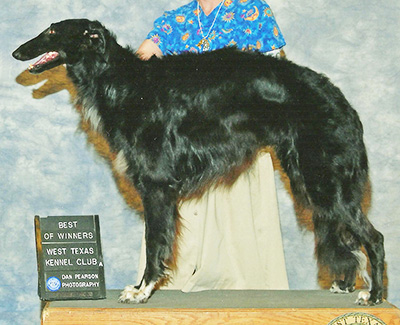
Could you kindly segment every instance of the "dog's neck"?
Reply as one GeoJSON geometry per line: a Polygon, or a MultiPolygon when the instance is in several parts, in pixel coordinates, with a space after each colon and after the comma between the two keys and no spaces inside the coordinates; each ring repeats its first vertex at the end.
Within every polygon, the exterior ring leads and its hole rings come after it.
{"type": "Polygon", "coordinates": [[[72,64],[67,64],[67,70],[72,80],[78,87],[81,86],[87,87],[93,80],[98,78],[104,74],[108,70],[122,69],[125,64],[133,59],[133,56],[128,49],[124,48],[117,43],[114,39],[110,38],[107,42],[107,47],[104,53],[94,53],[91,55],[82,57],[79,62],[72,64]]]}
{"type": "Polygon", "coordinates": [[[67,71],[68,75],[78,90],[78,95],[74,104],[81,108],[85,118],[90,122],[92,129],[102,133],[108,132],[105,117],[111,113],[121,109],[120,102],[128,99],[125,97],[130,95],[132,102],[144,100],[133,92],[116,96],[115,95],[119,88],[124,86],[123,82],[128,84],[145,85],[142,79],[146,76],[143,72],[143,66],[147,64],[129,49],[121,46],[113,39],[107,42],[106,55],[95,54],[89,57],[83,57],[77,64],[67,64],[67,71]]]}
{"type": "Polygon", "coordinates": [[[84,97],[88,100],[91,99],[87,97],[101,96],[105,101],[107,96],[112,94],[105,89],[115,86],[115,82],[121,78],[117,78],[118,74],[129,74],[129,81],[132,82],[143,75],[140,72],[143,61],[128,48],[121,47],[114,39],[110,38],[107,42],[106,54],[94,54],[88,57],[84,57],[78,62],[74,64],[66,64],[68,75],[78,90],[79,97],[84,97]]]}

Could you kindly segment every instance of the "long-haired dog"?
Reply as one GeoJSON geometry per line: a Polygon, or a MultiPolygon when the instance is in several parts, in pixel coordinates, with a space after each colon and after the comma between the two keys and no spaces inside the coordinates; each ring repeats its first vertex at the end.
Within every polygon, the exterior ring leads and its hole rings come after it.
{"type": "Polygon", "coordinates": [[[139,286],[127,286],[120,296],[121,302],[146,302],[156,286],[166,275],[176,233],[177,203],[210,186],[221,183],[225,177],[249,164],[261,148],[272,145],[289,180],[295,199],[312,210],[316,244],[316,254],[319,264],[328,266],[337,279],[331,290],[337,292],[353,292],[357,271],[368,281],[369,277],[365,270],[366,258],[360,249],[363,245],[370,259],[372,274],[369,294],[358,299],[360,304],[377,304],[382,302],[384,262],[383,236],[371,224],[362,212],[361,202],[368,177],[368,165],[362,126],[358,116],[340,91],[325,76],[290,62],[255,53],[246,53],[230,48],[203,54],[184,54],[142,61],[131,49],[120,46],[113,35],[98,22],[84,19],[72,19],[53,24],[35,38],[20,46],[13,54],[16,59],[27,60],[46,54],[28,69],[33,73],[39,73],[65,63],[70,78],[78,90],[77,104],[83,107],[85,118],[90,121],[92,128],[104,135],[115,154],[119,173],[125,174],[137,189],[143,202],[146,230],[147,255],[145,273],[139,286]]]}

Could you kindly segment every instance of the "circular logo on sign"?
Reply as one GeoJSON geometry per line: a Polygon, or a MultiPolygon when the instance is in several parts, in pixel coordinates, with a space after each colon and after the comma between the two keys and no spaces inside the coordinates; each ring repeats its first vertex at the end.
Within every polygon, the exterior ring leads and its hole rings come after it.
{"type": "Polygon", "coordinates": [[[332,320],[328,325],[335,325],[350,324],[354,325],[361,324],[371,324],[382,325],[386,325],[383,321],[376,317],[372,315],[364,313],[359,312],[355,312],[353,313],[349,313],[336,318],[336,319],[332,320]]]}
{"type": "Polygon", "coordinates": [[[46,282],[46,285],[49,290],[53,292],[59,290],[61,286],[61,282],[58,278],[53,276],[53,277],[48,278],[46,282]]]}

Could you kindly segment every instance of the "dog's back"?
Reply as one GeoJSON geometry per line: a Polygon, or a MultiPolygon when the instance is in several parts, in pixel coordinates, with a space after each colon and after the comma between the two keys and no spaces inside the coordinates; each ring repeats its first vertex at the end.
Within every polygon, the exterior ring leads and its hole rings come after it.
{"type": "MultiPolygon", "coordinates": [[[[357,115],[338,88],[333,85],[326,77],[306,68],[300,67],[288,61],[269,57],[256,53],[245,53],[231,49],[225,49],[202,55],[189,54],[156,59],[148,63],[147,75],[149,82],[143,81],[141,94],[142,108],[140,103],[127,104],[147,112],[139,124],[137,134],[141,139],[135,143],[145,143],[146,151],[152,150],[149,156],[158,157],[157,163],[165,159],[166,163],[161,165],[169,165],[174,178],[179,180],[181,195],[186,195],[198,187],[224,176],[230,171],[251,160],[259,149],[265,146],[274,146],[286,172],[294,178],[300,172],[299,179],[293,185],[297,194],[302,194],[301,202],[310,201],[309,193],[305,193],[305,182],[316,184],[319,178],[337,179],[338,183],[328,186],[344,186],[340,182],[350,183],[358,187],[350,192],[359,196],[365,182],[368,168],[363,140],[362,126],[357,115]],[[357,184],[344,178],[344,169],[360,170],[357,184]],[[334,170],[331,161],[336,161],[340,168],[334,170]]],[[[315,194],[313,204],[323,204],[320,200],[315,194]]],[[[130,119],[138,120],[137,114],[130,119]]]]}

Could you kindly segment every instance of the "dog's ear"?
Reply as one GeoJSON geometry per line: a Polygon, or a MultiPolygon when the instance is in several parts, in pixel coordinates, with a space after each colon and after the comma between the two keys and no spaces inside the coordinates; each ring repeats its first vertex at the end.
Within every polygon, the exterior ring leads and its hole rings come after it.
{"type": "Polygon", "coordinates": [[[99,53],[104,53],[105,49],[105,37],[103,31],[99,29],[87,29],[89,30],[85,30],[84,35],[85,36],[87,37],[89,41],[90,47],[96,49],[96,51],[101,52],[99,53]]]}

